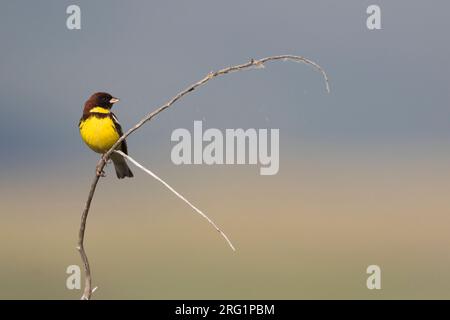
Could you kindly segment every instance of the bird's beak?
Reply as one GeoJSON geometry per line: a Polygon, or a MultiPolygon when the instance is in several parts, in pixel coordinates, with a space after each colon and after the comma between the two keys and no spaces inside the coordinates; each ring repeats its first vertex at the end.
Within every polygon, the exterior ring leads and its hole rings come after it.
{"type": "Polygon", "coordinates": [[[111,98],[109,102],[112,104],[113,104],[120,101],[118,98],[113,97],[112,100],[111,98]]]}

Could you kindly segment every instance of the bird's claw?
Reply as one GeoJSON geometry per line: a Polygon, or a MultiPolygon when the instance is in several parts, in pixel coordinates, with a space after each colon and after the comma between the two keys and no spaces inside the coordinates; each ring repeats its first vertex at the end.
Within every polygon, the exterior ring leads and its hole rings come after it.
{"type": "Polygon", "coordinates": [[[101,164],[100,166],[99,164],[96,168],[96,175],[99,177],[106,177],[106,174],[102,168],[101,164]]]}
{"type": "Polygon", "coordinates": [[[102,170],[100,169],[96,169],[96,175],[99,177],[106,177],[106,173],[102,170]]]}
{"type": "Polygon", "coordinates": [[[110,161],[112,161],[104,156],[106,155],[102,155],[102,156],[96,167],[96,175],[99,177],[106,177],[106,174],[103,169],[108,163],[110,161]]]}

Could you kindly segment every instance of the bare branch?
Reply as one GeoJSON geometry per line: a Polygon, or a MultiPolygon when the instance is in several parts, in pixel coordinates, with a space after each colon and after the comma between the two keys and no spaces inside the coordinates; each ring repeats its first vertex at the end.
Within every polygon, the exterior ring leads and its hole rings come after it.
{"type": "MultiPolygon", "coordinates": [[[[85,228],[90,207],[98,181],[99,181],[100,175],[96,175],[91,185],[89,193],[81,219],[81,223],[80,225],[78,243],[77,248],[80,253],[81,258],[83,263],[85,276],[85,285],[84,292],[81,299],[84,300],[89,300],[93,291],[91,288],[92,284],[91,279],[91,275],[89,262],[84,248],[84,242],[85,228]]],[[[102,160],[101,158],[97,166],[101,165],[102,160]]]]}
{"type": "Polygon", "coordinates": [[[215,72],[211,72],[202,79],[183,90],[166,103],[147,115],[133,127],[126,132],[111,148],[105,155],[103,163],[117,147],[124,140],[132,133],[138,129],[147,122],[160,113],[171,106],[181,98],[201,86],[205,84],[210,80],[216,77],[230,73],[247,69],[254,67],[261,67],[267,62],[276,60],[301,62],[312,66],[318,70],[323,76],[325,83],[327,92],[330,92],[328,77],[324,70],[316,63],[308,59],[301,56],[289,55],[280,55],[268,57],[258,60],[251,59],[249,62],[242,64],[225,68],[215,72]]]}
{"type": "Polygon", "coordinates": [[[183,196],[180,194],[166,182],[151,171],[140,164],[135,160],[128,155],[118,150],[113,151],[118,153],[127,159],[139,168],[160,182],[176,195],[178,197],[186,203],[199,214],[205,219],[221,234],[233,251],[236,251],[232,243],[224,232],[205,214],[191,203],[183,196]]]}
{"type": "MultiPolygon", "coordinates": [[[[102,157],[98,163],[96,169],[96,175],[93,180],[83,213],[81,219],[77,249],[79,250],[84,265],[85,275],[85,287],[82,299],[90,299],[93,292],[92,288],[90,268],[87,256],[84,249],[84,238],[87,219],[90,207],[98,181],[110,155],[120,144],[123,141],[131,134],[160,113],[171,106],[180,99],[189,93],[202,86],[212,79],[216,77],[234,72],[252,68],[263,68],[266,62],[279,60],[284,61],[289,61],[300,62],[311,65],[321,73],[325,82],[327,92],[330,92],[328,77],[323,68],[316,63],[308,59],[301,56],[289,55],[278,55],[264,58],[257,60],[252,59],[246,63],[221,69],[215,72],[211,72],[202,79],[188,87],[176,95],[166,103],[155,110],[149,113],[123,135],[118,140],[102,157]]],[[[223,234],[231,246],[231,244],[224,234],[223,234]]]]}

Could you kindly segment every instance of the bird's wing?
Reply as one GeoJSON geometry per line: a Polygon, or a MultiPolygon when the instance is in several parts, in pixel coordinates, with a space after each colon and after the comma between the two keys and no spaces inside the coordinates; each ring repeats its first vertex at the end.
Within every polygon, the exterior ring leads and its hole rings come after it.
{"type": "MultiPolygon", "coordinates": [[[[110,114],[116,129],[119,135],[120,136],[124,135],[123,134],[122,128],[116,116],[111,112],[110,114]]],[[[120,146],[120,150],[126,154],[128,154],[126,140],[123,140],[123,141],[120,146]]]]}

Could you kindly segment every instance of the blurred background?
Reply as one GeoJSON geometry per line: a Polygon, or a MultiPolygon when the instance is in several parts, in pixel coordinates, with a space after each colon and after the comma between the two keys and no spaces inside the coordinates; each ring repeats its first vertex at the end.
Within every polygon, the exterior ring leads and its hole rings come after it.
{"type": "Polygon", "coordinates": [[[222,227],[237,247],[235,254],[204,220],[160,184],[130,164],[136,178],[119,181],[109,166],[108,176],[99,183],[88,220],[85,243],[91,265],[96,299],[340,299],[450,298],[450,176],[449,39],[448,1],[375,1],[381,8],[382,30],[368,31],[366,9],[373,1],[181,1],[116,1],[3,1],[0,12],[0,101],[0,299],[79,299],[82,291],[66,289],[66,267],[81,263],[76,247],[80,218],[98,157],[81,142],[77,126],[85,100],[95,91],[108,91],[122,100],[113,108],[125,130],[135,124],[142,116],[212,70],[275,54],[299,54],[318,62],[329,74],[332,92],[327,95],[321,75],[309,66],[289,62],[269,63],[264,70],[253,70],[216,79],[158,116],[128,139],[130,155],[156,172],[206,213],[222,227]],[[203,120],[204,128],[280,128],[280,170],[276,176],[261,176],[255,165],[173,165],[170,158],[172,130],[179,128],[192,130],[194,120],[203,120]],[[366,289],[366,268],[375,263],[382,270],[381,290],[366,289]],[[73,3],[81,7],[81,30],[66,29],[66,8],[73,3]]]}

